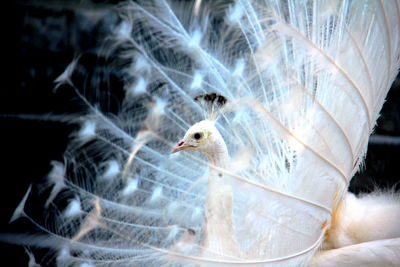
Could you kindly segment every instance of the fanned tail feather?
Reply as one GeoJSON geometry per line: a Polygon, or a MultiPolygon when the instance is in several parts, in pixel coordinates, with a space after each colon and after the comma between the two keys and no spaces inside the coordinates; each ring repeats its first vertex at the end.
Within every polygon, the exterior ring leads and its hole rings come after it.
{"type": "MultiPolygon", "coordinates": [[[[72,74],[80,59],[76,58],[56,82],[67,85],[68,89],[57,86],[58,90],[73,90],[85,106],[85,113],[68,120],[81,126],[72,136],[63,162],[55,162],[45,184],[49,195],[45,203],[42,217],[31,216],[24,206],[28,200],[44,192],[32,185],[11,220],[26,217],[46,235],[21,235],[18,239],[25,244],[57,249],[56,261],[58,265],[87,264],[102,266],[185,266],[199,265],[216,266],[306,266],[322,243],[331,222],[333,210],[342,198],[351,178],[357,171],[366,152],[367,143],[387,93],[400,65],[400,5],[398,1],[248,1],[242,0],[229,5],[196,1],[191,6],[183,3],[169,4],[165,1],[140,1],[122,5],[117,9],[121,22],[104,47],[104,53],[113,58],[113,67],[117,68],[124,83],[124,98],[117,113],[106,112],[95,100],[102,92],[90,96],[74,84],[72,74]],[[201,120],[206,108],[193,98],[209,93],[224,95],[227,100],[217,124],[232,157],[232,168],[217,170],[232,179],[232,193],[222,214],[228,214],[234,236],[216,236],[222,245],[240,250],[225,254],[207,250],[202,243],[202,235],[207,223],[204,219],[207,184],[206,175],[213,168],[202,155],[193,153],[169,154],[171,148],[190,126],[201,120]]],[[[3,235],[0,239],[13,243],[11,236],[3,235]]]]}

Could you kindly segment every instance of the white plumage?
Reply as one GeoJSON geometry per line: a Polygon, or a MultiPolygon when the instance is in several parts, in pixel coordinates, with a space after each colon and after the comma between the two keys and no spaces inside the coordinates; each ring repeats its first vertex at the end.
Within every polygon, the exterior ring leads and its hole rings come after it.
{"type": "Polygon", "coordinates": [[[86,94],[74,87],[71,78],[78,59],[56,80],[60,83],[70,83],[87,108],[84,114],[70,120],[81,125],[72,139],[63,163],[55,162],[47,180],[50,190],[41,218],[32,217],[24,206],[34,194],[30,188],[11,220],[25,217],[42,230],[43,234],[12,237],[3,233],[1,240],[56,249],[56,263],[61,266],[73,264],[129,266],[229,266],[233,265],[252,266],[339,266],[343,264],[395,264],[399,255],[400,233],[395,226],[398,220],[399,202],[395,196],[369,196],[358,200],[346,192],[350,179],[357,171],[366,152],[367,143],[387,93],[400,67],[400,2],[394,1],[243,1],[227,5],[196,1],[193,5],[169,4],[164,1],[141,1],[120,6],[121,24],[108,39],[106,52],[117,54],[125,87],[125,97],[117,114],[107,114],[86,94]],[[363,256],[372,248],[384,251],[367,259],[363,256]],[[216,93],[203,102],[193,100],[200,95],[210,97],[210,93],[216,93]],[[220,94],[229,101],[217,106],[220,94]],[[58,205],[60,209],[57,214],[49,207],[58,205]],[[326,250],[316,256],[323,243],[326,250]],[[393,215],[381,219],[387,210],[393,215]],[[380,230],[370,231],[378,225],[380,230]],[[371,212],[376,215],[364,218],[371,212]]]}

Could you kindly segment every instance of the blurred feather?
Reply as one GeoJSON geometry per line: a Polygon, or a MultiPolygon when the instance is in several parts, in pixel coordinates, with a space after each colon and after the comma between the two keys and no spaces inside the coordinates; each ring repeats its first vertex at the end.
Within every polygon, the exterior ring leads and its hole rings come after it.
{"type": "MultiPolygon", "coordinates": [[[[40,230],[42,234],[2,234],[0,239],[7,242],[54,249],[56,265],[137,266],[193,266],[197,265],[218,266],[294,266],[340,264],[350,254],[354,264],[367,263],[362,254],[374,247],[384,255],[398,255],[400,244],[396,227],[399,198],[387,194],[370,196],[358,199],[346,192],[351,178],[358,171],[366,152],[367,144],[390,86],[397,74],[400,63],[400,3],[396,1],[273,1],[243,1],[230,3],[194,2],[138,1],[122,5],[118,9],[121,20],[113,35],[108,37],[102,52],[113,59],[111,67],[118,70],[124,83],[124,98],[117,113],[108,112],[102,101],[114,92],[88,91],[75,85],[72,77],[78,68],[80,57],[75,58],[57,80],[57,90],[67,90],[61,85],[68,85],[85,106],[81,113],[65,116],[67,121],[81,126],[73,135],[63,162],[52,162],[53,169],[43,184],[31,186],[13,215],[11,221],[24,217],[40,230]],[[195,133],[201,133],[200,138],[212,136],[215,147],[197,147],[195,152],[170,153],[171,147],[183,137],[185,142],[195,133]],[[32,199],[47,194],[41,215],[31,214],[26,204],[32,199]],[[223,105],[207,104],[211,95],[223,105]],[[387,213],[394,213],[388,220],[378,218],[387,213]],[[323,247],[330,250],[318,252],[323,247]]],[[[395,264],[395,257],[371,259],[369,264],[390,262],[395,264]]],[[[31,264],[37,264],[30,251],[31,264]]]]}

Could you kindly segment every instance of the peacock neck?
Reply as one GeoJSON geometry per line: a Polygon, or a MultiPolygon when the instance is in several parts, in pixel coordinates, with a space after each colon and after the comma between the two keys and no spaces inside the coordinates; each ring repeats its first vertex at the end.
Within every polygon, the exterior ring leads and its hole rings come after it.
{"type": "Polygon", "coordinates": [[[213,145],[211,149],[205,153],[208,157],[208,161],[211,166],[211,169],[213,169],[212,167],[223,168],[227,168],[227,164],[229,157],[228,150],[224,140],[223,139],[221,135],[217,132],[218,133],[213,133],[212,140],[213,145]]]}
{"type": "Polygon", "coordinates": [[[222,137],[219,133],[213,133],[212,148],[206,153],[210,166],[210,171],[208,179],[207,199],[205,207],[205,225],[201,243],[205,250],[203,254],[207,257],[224,258],[237,257],[241,255],[241,250],[236,240],[233,219],[233,194],[230,177],[222,172],[223,169],[228,169],[229,156],[227,147],[222,137]]]}

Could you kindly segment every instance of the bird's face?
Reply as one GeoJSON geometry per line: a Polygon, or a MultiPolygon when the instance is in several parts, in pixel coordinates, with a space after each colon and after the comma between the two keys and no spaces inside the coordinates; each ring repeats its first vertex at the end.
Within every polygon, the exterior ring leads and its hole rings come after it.
{"type": "Polygon", "coordinates": [[[215,127],[213,122],[208,120],[204,120],[197,123],[190,127],[182,140],[178,142],[172,150],[171,153],[175,153],[182,150],[193,150],[203,152],[207,152],[212,144],[212,137],[214,130],[215,132],[215,127]]]}

